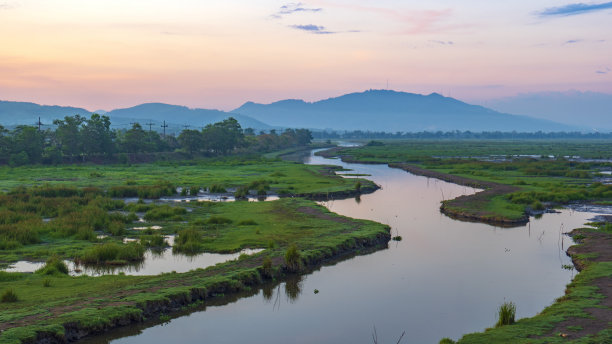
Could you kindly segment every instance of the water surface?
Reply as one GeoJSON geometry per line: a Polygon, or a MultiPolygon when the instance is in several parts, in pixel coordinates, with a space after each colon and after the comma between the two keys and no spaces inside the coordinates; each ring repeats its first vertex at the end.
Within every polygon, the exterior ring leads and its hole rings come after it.
{"type": "Polygon", "coordinates": [[[565,253],[572,240],[562,233],[581,226],[596,214],[592,211],[582,212],[568,209],[556,214],[546,214],[524,226],[515,228],[498,228],[490,225],[452,220],[439,212],[440,200],[475,193],[474,189],[415,175],[382,165],[347,164],[337,160],[311,156],[305,162],[313,164],[334,164],[353,169],[351,173],[368,174],[382,189],[357,199],[333,200],[323,202],[330,210],[351,217],[369,219],[391,225],[393,235],[402,235],[403,241],[390,243],[388,248],[322,268],[297,280],[281,283],[278,287],[265,289],[228,305],[214,306],[174,319],[164,324],[142,329],[136,327],[113,333],[127,336],[122,338],[104,337],[95,338],[92,342],[135,343],[234,343],[371,343],[373,327],[377,330],[379,343],[395,343],[402,332],[407,331],[402,343],[436,343],[443,337],[457,338],[468,332],[481,331],[495,323],[497,307],[506,300],[516,302],[518,318],[533,316],[564,294],[565,286],[576,272],[561,267],[572,263],[565,253]]]}

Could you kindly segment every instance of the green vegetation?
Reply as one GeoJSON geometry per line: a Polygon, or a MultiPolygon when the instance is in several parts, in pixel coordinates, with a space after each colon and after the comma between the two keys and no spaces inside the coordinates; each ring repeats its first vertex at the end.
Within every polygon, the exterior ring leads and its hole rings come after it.
{"type": "Polygon", "coordinates": [[[133,242],[126,243],[128,244],[107,243],[96,245],[87,249],[75,259],[76,263],[87,265],[98,265],[102,264],[115,265],[121,265],[142,260],[145,252],[145,247],[139,243],[133,242]]]}
{"type": "MultiPolygon", "coordinates": [[[[347,218],[332,213],[311,201],[295,198],[268,202],[192,203],[175,203],[173,207],[192,208],[184,216],[185,223],[164,219],[156,222],[164,227],[160,231],[169,234],[176,232],[175,247],[189,247],[190,252],[237,252],[246,248],[261,248],[266,250],[255,255],[242,255],[240,259],[185,273],[166,273],[154,276],[107,275],[98,277],[73,277],[57,274],[48,275],[0,272],[0,290],[19,290],[19,303],[2,303],[0,342],[14,343],[35,338],[38,333],[62,334],[65,330],[62,324],[70,323],[86,332],[102,330],[121,320],[140,321],[145,310],[169,304],[185,305],[204,299],[248,289],[266,280],[278,278],[291,269],[284,260],[287,252],[296,252],[303,267],[313,267],[343,252],[358,252],[363,249],[385,245],[390,238],[388,227],[374,222],[347,218]],[[212,217],[232,220],[211,224],[205,223],[212,217]],[[255,223],[247,226],[236,225],[244,221],[255,223]]],[[[122,257],[118,254],[106,254],[110,247],[143,247],[136,243],[121,244],[117,239],[108,237],[103,243],[89,242],[85,245],[71,245],[72,256],[85,256],[85,252],[96,252],[95,259],[104,262],[102,256],[115,260],[122,257]]],[[[149,240],[151,235],[128,229],[129,236],[139,237],[142,243],[149,240]]],[[[290,257],[288,264],[292,265],[297,260],[290,257]]],[[[69,246],[62,240],[63,247],[69,246]]]]}
{"type": "MultiPolygon", "coordinates": [[[[46,261],[45,266],[38,270],[36,273],[48,275],[53,275],[60,274],[67,275],[69,272],[67,265],[56,255],[53,255],[46,261]]],[[[44,280],[47,281],[49,280],[44,280]]]]}
{"type": "Polygon", "coordinates": [[[8,289],[4,291],[0,297],[0,302],[5,303],[13,303],[18,301],[19,300],[17,295],[14,291],[13,289],[8,289]]]}
{"type": "MultiPolygon", "coordinates": [[[[602,249],[598,242],[612,239],[612,229],[603,224],[596,224],[599,228],[583,228],[572,231],[573,237],[582,236],[581,244],[571,247],[568,251],[581,271],[567,287],[565,294],[535,317],[522,319],[511,325],[487,329],[485,332],[468,334],[462,337],[458,342],[471,344],[498,343],[608,343],[612,338],[612,331],[604,322],[604,326],[597,325],[599,320],[595,317],[591,310],[595,309],[610,308],[604,304],[604,300],[610,295],[609,281],[612,276],[612,261],[609,261],[609,253],[598,251],[602,249]],[[581,326],[576,326],[576,320],[580,320],[581,326]]],[[[509,308],[507,314],[511,313],[509,308]]]]}
{"type": "Polygon", "coordinates": [[[593,180],[601,169],[612,169],[612,163],[592,161],[572,161],[563,157],[612,158],[612,145],[607,141],[480,141],[476,140],[442,141],[411,140],[407,141],[387,141],[384,146],[374,145],[341,148],[320,153],[324,155],[341,155],[344,161],[359,162],[388,163],[393,167],[403,168],[412,173],[421,174],[461,184],[488,190],[475,196],[443,201],[442,210],[449,215],[464,219],[479,220],[511,224],[525,222],[525,211],[542,211],[546,208],[575,201],[608,202],[612,201],[612,185],[604,185],[593,180]]]}
{"type": "Polygon", "coordinates": [[[299,271],[302,265],[300,254],[299,250],[295,244],[291,244],[287,250],[284,257],[285,259],[285,264],[288,270],[294,272],[295,272],[299,271]]]}
{"type": "Polygon", "coordinates": [[[512,302],[505,302],[499,307],[498,314],[498,320],[495,327],[500,327],[506,325],[512,325],[515,321],[516,309],[516,305],[512,302]]]}

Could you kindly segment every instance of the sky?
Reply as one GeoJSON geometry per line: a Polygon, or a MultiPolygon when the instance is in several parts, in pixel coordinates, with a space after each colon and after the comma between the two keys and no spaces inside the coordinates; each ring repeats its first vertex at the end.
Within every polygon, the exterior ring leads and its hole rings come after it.
{"type": "Polygon", "coordinates": [[[418,1],[315,0],[302,2],[235,0],[216,1],[176,0],[0,0],[0,100],[29,101],[42,104],[79,106],[91,110],[127,107],[146,102],[162,102],[203,108],[231,110],[248,101],[267,103],[291,97],[312,101],[370,89],[388,89],[427,94],[435,92],[470,102],[476,102],[528,92],[573,90],[612,93],[612,2],[596,1],[591,2],[518,0],[504,2],[477,0],[458,1],[442,0],[418,1]]]}

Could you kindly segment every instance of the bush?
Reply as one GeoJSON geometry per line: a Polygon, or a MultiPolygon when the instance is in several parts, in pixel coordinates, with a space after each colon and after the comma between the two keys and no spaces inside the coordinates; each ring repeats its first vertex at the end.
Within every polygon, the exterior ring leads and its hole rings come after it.
{"type": "Polygon", "coordinates": [[[512,325],[515,321],[516,305],[512,302],[505,302],[499,307],[498,314],[498,320],[495,327],[500,327],[506,325],[512,325]]]}
{"type": "Polygon", "coordinates": [[[291,271],[296,272],[300,270],[302,264],[301,259],[301,255],[296,245],[295,244],[291,244],[287,250],[285,254],[285,263],[287,270],[291,271]]]}
{"type": "Polygon", "coordinates": [[[9,303],[16,302],[18,301],[18,297],[16,293],[15,293],[13,289],[6,289],[0,298],[0,302],[5,303],[9,303]]]}
{"type": "Polygon", "coordinates": [[[244,186],[242,186],[237,188],[234,194],[234,197],[237,199],[246,199],[249,194],[249,190],[248,187],[244,186]]]}
{"type": "Polygon", "coordinates": [[[164,237],[162,235],[158,234],[157,235],[153,235],[141,236],[140,240],[141,244],[147,247],[154,247],[158,248],[165,247],[167,244],[164,237]]]}
{"type": "Polygon", "coordinates": [[[262,264],[261,270],[263,276],[268,278],[272,277],[272,268],[273,266],[271,258],[268,256],[266,256],[263,261],[262,264]]]}

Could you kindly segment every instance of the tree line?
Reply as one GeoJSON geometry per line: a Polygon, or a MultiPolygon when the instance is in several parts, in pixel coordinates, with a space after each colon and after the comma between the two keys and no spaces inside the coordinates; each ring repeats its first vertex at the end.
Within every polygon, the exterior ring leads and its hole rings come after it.
{"type": "Polygon", "coordinates": [[[510,132],[493,131],[489,132],[455,131],[449,131],[445,132],[441,131],[431,132],[427,131],[417,132],[380,132],[355,130],[357,131],[317,131],[313,132],[313,138],[318,139],[505,139],[526,139],[524,140],[533,139],[612,139],[612,133],[606,133],[594,132],[590,133],[574,132],[544,132],[540,131],[534,132],[518,132],[514,131],[510,132]]]}
{"type": "Polygon", "coordinates": [[[162,135],[156,131],[146,130],[138,123],[133,123],[130,129],[111,129],[111,122],[108,116],[93,114],[88,118],[79,115],[71,116],[53,121],[54,129],[41,130],[35,126],[22,125],[10,130],[0,125],[0,164],[20,165],[41,163],[46,164],[97,160],[112,161],[114,156],[122,154],[157,153],[183,151],[192,155],[219,156],[241,153],[264,152],[273,150],[306,145],[312,141],[311,131],[304,129],[287,129],[279,133],[273,130],[256,134],[252,128],[242,129],[237,120],[231,117],[220,122],[207,125],[201,130],[184,129],[178,136],[170,135],[162,135]]]}

